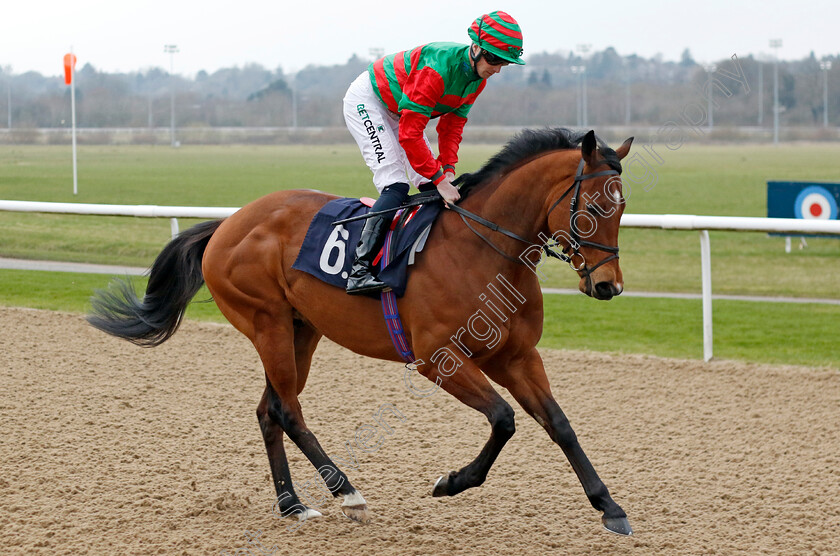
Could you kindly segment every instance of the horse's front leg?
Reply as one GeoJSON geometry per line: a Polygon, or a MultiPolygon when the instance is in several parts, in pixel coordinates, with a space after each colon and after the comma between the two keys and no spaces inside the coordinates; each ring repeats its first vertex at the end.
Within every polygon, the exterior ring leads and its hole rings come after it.
{"type": "Polygon", "coordinates": [[[533,349],[526,356],[507,362],[506,368],[489,368],[485,370],[491,378],[507,388],[517,401],[548,433],[552,440],[560,446],[580,481],[592,506],[603,513],[602,521],[606,530],[623,535],[632,535],[632,529],[624,511],[612,498],[606,486],[600,478],[582,449],[568,420],[551,393],[543,364],[537,350],[533,349]]]}

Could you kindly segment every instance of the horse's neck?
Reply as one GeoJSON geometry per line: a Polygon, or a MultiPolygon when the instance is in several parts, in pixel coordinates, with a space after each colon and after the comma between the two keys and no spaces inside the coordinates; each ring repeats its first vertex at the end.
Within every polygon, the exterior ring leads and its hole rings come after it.
{"type": "Polygon", "coordinates": [[[478,187],[461,205],[465,208],[535,243],[539,243],[538,233],[546,229],[548,208],[555,200],[552,195],[559,185],[571,180],[574,173],[580,156],[579,151],[561,151],[539,156],[490,183],[478,187]]]}

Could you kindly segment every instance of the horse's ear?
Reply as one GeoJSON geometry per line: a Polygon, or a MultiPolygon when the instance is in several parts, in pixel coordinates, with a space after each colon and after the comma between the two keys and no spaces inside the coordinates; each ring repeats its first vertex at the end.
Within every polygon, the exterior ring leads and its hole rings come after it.
{"type": "Polygon", "coordinates": [[[621,146],[616,149],[616,153],[618,156],[619,160],[624,159],[629,153],[631,145],[635,137],[631,137],[625,141],[621,146]]]}
{"type": "Polygon", "coordinates": [[[582,157],[588,165],[593,166],[595,162],[595,155],[597,148],[597,142],[595,136],[594,130],[590,130],[584,137],[581,144],[582,157]]]}

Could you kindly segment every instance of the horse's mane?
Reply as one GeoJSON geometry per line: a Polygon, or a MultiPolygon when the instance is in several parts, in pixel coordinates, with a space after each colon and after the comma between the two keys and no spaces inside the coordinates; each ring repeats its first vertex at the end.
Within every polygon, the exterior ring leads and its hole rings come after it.
{"type": "MultiPolygon", "coordinates": [[[[527,129],[523,130],[507,143],[502,150],[488,160],[478,172],[462,174],[455,183],[460,186],[461,195],[465,196],[472,190],[492,177],[501,174],[514,167],[524,160],[549,151],[574,149],[579,147],[586,132],[573,131],[566,128],[545,128],[537,130],[527,129]]],[[[620,161],[615,151],[607,146],[601,139],[596,137],[600,152],[609,166],[620,173],[621,169],[620,161]]]]}

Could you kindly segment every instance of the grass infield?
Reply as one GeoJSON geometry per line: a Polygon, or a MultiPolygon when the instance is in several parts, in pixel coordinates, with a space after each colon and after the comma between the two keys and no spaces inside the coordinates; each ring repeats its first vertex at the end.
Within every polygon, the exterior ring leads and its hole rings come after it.
{"type": "MultiPolygon", "coordinates": [[[[373,195],[368,172],[353,145],[328,146],[188,146],[177,149],[147,146],[79,146],[79,195],[72,195],[70,150],[66,147],[13,146],[0,149],[0,199],[64,202],[212,206],[240,206],[274,190],[309,187],[347,196],[373,195]]],[[[700,146],[688,144],[675,151],[655,146],[662,163],[654,166],[657,184],[647,192],[640,187],[628,192],[628,212],[766,216],[766,180],[840,181],[834,162],[840,153],[837,145],[733,146],[700,146]]],[[[544,346],[649,353],[659,355],[698,358],[703,355],[700,301],[618,298],[606,304],[575,296],[547,296],[544,346]]],[[[142,266],[148,266],[169,239],[169,223],[163,219],[0,213],[0,256],[142,266]]],[[[808,239],[808,248],[784,254],[784,239],[757,233],[711,232],[713,283],[714,293],[840,298],[840,239],[808,239]]],[[[715,357],[757,361],[840,366],[835,334],[840,308],[828,306],[715,301],[715,357]]],[[[627,290],[682,292],[700,292],[699,240],[696,232],[623,229],[620,237],[622,269],[627,290]]],[[[85,312],[90,292],[107,284],[108,276],[0,270],[0,304],[85,312]]],[[[476,170],[498,147],[464,145],[458,171],[476,170]]],[[[544,286],[576,288],[577,277],[561,264],[547,264],[544,286]]],[[[213,303],[192,304],[187,318],[222,319],[213,303]]],[[[180,220],[182,230],[196,221],[180,220]]],[[[645,153],[640,141],[632,152],[645,153]]]]}

